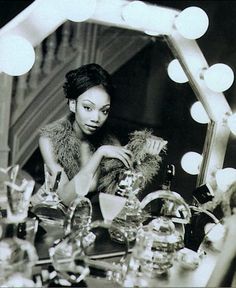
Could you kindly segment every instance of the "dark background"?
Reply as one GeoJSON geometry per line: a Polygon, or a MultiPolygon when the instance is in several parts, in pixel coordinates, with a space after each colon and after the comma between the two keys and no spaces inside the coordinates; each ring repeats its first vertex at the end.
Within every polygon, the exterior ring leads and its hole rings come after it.
{"type": "MultiPolygon", "coordinates": [[[[117,132],[124,144],[127,140],[127,133],[137,128],[148,127],[152,128],[155,134],[168,140],[168,154],[163,156],[163,169],[168,162],[176,165],[176,178],[172,185],[172,189],[181,193],[187,200],[191,200],[191,194],[196,183],[196,176],[186,174],[180,167],[180,159],[183,154],[191,150],[201,153],[203,146],[206,129],[206,125],[196,123],[190,116],[189,109],[196,99],[188,84],[177,84],[169,79],[166,72],[167,65],[173,58],[170,52],[167,52],[166,43],[158,38],[157,41],[153,40],[149,45],[119,69],[113,76],[119,93],[115,104],[112,126],[117,132]],[[143,100],[149,98],[148,102],[143,100]]],[[[235,26],[236,5],[234,1],[145,1],[151,3],[176,8],[182,10],[190,6],[196,6],[202,8],[208,15],[210,24],[206,33],[197,41],[207,60],[209,65],[221,62],[227,64],[236,72],[236,37],[235,26]]],[[[19,0],[0,0],[0,27],[4,25],[33,1],[19,0]]],[[[236,149],[235,136],[231,135],[225,159],[224,166],[236,168],[234,157],[236,149]]],[[[41,161],[38,149],[28,162],[24,168],[41,182],[41,174],[33,169],[32,163],[41,161]]],[[[236,85],[235,82],[230,89],[225,92],[226,97],[234,113],[236,108],[235,92],[236,85]]],[[[155,180],[153,184],[148,187],[149,191],[158,189],[162,181],[164,168],[155,180]]]]}

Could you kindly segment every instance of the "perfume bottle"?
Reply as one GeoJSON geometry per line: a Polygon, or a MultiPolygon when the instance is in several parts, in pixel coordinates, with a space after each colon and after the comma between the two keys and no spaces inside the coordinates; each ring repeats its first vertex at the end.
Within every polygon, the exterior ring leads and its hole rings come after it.
{"type": "MultiPolygon", "coordinates": [[[[19,232],[19,224],[22,223],[11,222],[6,218],[2,218],[0,224],[1,229],[0,252],[0,287],[17,287],[12,285],[15,280],[19,287],[33,287],[34,283],[32,281],[32,270],[38,259],[38,255],[34,246],[30,241],[18,238],[19,232]]],[[[27,221],[27,219],[24,220],[27,221]]]]}
{"type": "Polygon", "coordinates": [[[137,194],[141,191],[142,187],[143,178],[142,174],[130,170],[126,170],[123,177],[118,185],[118,188],[116,194],[123,197],[127,198],[126,202],[123,208],[117,216],[113,220],[110,227],[109,232],[111,239],[118,242],[124,243],[124,235],[129,242],[134,241],[136,237],[137,231],[142,225],[142,223],[145,219],[145,215],[140,207],[140,202],[138,198],[137,199],[137,194]]]}
{"type": "Polygon", "coordinates": [[[38,216],[42,220],[44,224],[48,225],[52,225],[56,224],[60,226],[64,226],[65,217],[67,210],[66,206],[62,203],[57,193],[58,188],[60,181],[62,172],[60,171],[57,172],[55,180],[51,187],[49,179],[49,174],[45,164],[45,182],[44,186],[40,188],[36,195],[31,198],[31,203],[33,203],[32,212],[38,216]]]}
{"type": "Polygon", "coordinates": [[[73,235],[82,239],[83,243],[82,243],[84,247],[88,247],[89,246],[94,242],[96,238],[95,234],[91,231],[90,232],[92,217],[92,206],[91,202],[88,198],[83,196],[78,196],[75,200],[71,202],[69,209],[68,209],[64,224],[64,231],[65,235],[69,234],[70,233],[77,232],[73,235]]]}

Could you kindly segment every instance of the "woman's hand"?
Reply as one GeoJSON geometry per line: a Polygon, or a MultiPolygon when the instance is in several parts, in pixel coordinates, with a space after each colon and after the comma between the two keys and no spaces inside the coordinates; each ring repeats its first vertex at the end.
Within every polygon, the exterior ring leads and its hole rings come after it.
{"type": "Polygon", "coordinates": [[[102,157],[109,158],[114,158],[120,160],[128,169],[131,168],[132,164],[132,152],[124,147],[122,146],[104,145],[98,148],[98,149],[102,156],[102,157]]]}
{"type": "Polygon", "coordinates": [[[155,155],[159,155],[159,154],[164,147],[168,142],[159,137],[155,136],[152,136],[147,139],[145,144],[144,147],[144,152],[148,153],[149,154],[155,155]]]}

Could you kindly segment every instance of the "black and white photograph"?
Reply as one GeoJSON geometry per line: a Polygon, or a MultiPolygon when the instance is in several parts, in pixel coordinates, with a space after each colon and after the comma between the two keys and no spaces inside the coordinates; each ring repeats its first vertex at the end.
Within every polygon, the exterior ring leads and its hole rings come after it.
{"type": "Polygon", "coordinates": [[[236,2],[231,0],[51,0],[0,0],[0,287],[86,287],[90,288],[137,287],[236,287],[236,81],[236,2]]]}

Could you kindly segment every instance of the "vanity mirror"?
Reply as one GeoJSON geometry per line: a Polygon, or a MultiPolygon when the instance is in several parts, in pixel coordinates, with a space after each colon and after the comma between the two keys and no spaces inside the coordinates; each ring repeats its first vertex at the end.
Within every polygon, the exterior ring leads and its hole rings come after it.
{"type": "MultiPolygon", "coordinates": [[[[208,64],[195,39],[202,36],[207,29],[208,19],[201,9],[192,12],[186,9],[183,13],[176,9],[135,1],[97,1],[96,7],[92,5],[82,4],[85,12],[89,14],[88,19],[80,19],[76,22],[66,21],[64,15],[54,13],[55,19],[50,15],[51,22],[43,21],[55,4],[52,0],[50,5],[42,1],[35,1],[22,12],[23,16],[15,18],[1,29],[0,37],[4,37],[17,33],[28,40],[35,47],[36,55],[36,61],[32,69],[27,73],[19,77],[0,75],[7,88],[4,94],[9,96],[2,107],[8,106],[12,96],[12,107],[9,125],[9,110],[3,109],[2,113],[6,126],[10,127],[9,141],[10,147],[10,162],[19,164],[36,177],[39,171],[33,172],[32,164],[39,160],[37,153],[32,156],[38,144],[38,138],[37,129],[64,114],[67,108],[60,86],[63,81],[65,73],[70,69],[89,62],[97,62],[105,67],[109,72],[113,73],[117,87],[120,92],[114,112],[114,126],[121,127],[120,132],[129,121],[130,129],[135,128],[139,125],[154,128],[156,134],[168,139],[169,144],[166,161],[176,165],[177,174],[173,189],[183,194],[186,199],[191,200],[191,193],[195,186],[210,181],[216,170],[222,167],[230,130],[224,123],[225,114],[232,112],[223,94],[219,92],[215,92],[207,87],[203,77],[203,72],[208,68],[208,64]],[[189,151],[195,151],[203,156],[202,164],[196,162],[195,176],[190,175],[183,171],[180,164],[183,154],[189,151]],[[207,113],[210,120],[208,124],[200,125],[191,119],[189,109],[196,100],[200,101],[207,113]],[[188,17],[188,13],[193,13],[191,17],[203,17],[198,31],[192,31],[197,35],[186,35],[181,25],[190,27],[191,23],[184,23],[188,17]],[[176,83],[170,79],[174,77],[173,73],[179,76],[180,71],[187,76],[186,80],[175,80],[179,82],[185,82],[188,78],[188,83],[176,83]],[[179,61],[176,65],[168,66],[172,60],[179,61]]],[[[3,148],[1,154],[5,164],[8,152],[6,147],[8,133],[4,132],[3,148]]],[[[159,185],[162,179],[158,179],[159,185]]],[[[39,169],[36,164],[35,170],[39,169]]]]}
{"type": "MultiPolygon", "coordinates": [[[[118,94],[114,107],[112,128],[117,130],[124,142],[127,141],[126,132],[146,127],[154,130],[155,134],[164,138],[169,142],[167,155],[163,159],[163,165],[170,162],[176,166],[176,178],[172,188],[181,194],[187,201],[191,202],[191,193],[196,185],[213,182],[216,171],[223,167],[230,131],[225,119],[231,116],[232,111],[223,93],[229,89],[233,81],[233,72],[228,66],[220,65],[220,75],[226,76],[218,78],[217,72],[218,66],[214,66],[213,60],[208,64],[196,40],[204,36],[208,27],[208,17],[203,10],[193,7],[182,11],[162,6],[139,1],[116,0],[48,1],[37,0],[0,30],[1,55],[6,55],[7,65],[0,65],[5,73],[1,73],[0,80],[2,84],[1,99],[1,115],[4,125],[1,126],[0,155],[3,166],[8,166],[8,142],[10,147],[10,163],[18,163],[30,174],[34,169],[34,177],[40,174],[38,164],[41,160],[37,151],[38,143],[38,128],[62,116],[68,109],[62,93],[61,84],[67,71],[86,63],[96,62],[102,65],[112,74],[117,87],[118,94]],[[11,57],[16,56],[6,44],[11,44],[14,39],[14,45],[24,45],[25,49],[19,49],[23,54],[27,50],[32,57],[28,57],[29,62],[23,61],[26,66],[18,64],[16,72],[11,65],[11,57]],[[197,99],[207,113],[207,124],[200,125],[191,118],[189,110],[197,99]],[[196,152],[199,160],[190,172],[182,157],[188,151],[196,152]],[[190,175],[181,169],[181,162],[184,169],[196,176],[190,175]],[[212,76],[215,84],[223,84],[223,87],[212,85],[212,76]],[[35,62],[32,45],[35,49],[35,62]],[[61,9],[66,2],[65,10],[61,9]],[[195,21],[187,22],[194,17],[195,21]],[[191,27],[199,29],[185,29],[191,27]]],[[[163,183],[161,172],[148,191],[156,190],[163,183]]],[[[187,153],[187,164],[194,164],[187,153]]],[[[169,2],[161,1],[168,6],[169,2]]]]}

